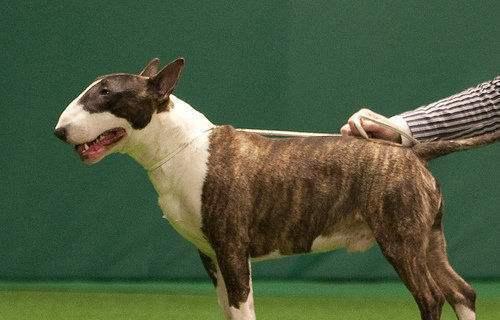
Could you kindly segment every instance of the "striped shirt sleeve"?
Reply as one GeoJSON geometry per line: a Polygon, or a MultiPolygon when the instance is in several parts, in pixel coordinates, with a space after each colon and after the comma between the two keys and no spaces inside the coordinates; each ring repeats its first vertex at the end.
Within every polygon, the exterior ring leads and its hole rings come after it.
{"type": "Polygon", "coordinates": [[[500,76],[497,76],[494,80],[486,82],[449,97],[404,113],[395,117],[406,122],[407,127],[415,139],[422,141],[429,141],[442,139],[445,140],[470,137],[496,131],[500,129],[500,76]]]}

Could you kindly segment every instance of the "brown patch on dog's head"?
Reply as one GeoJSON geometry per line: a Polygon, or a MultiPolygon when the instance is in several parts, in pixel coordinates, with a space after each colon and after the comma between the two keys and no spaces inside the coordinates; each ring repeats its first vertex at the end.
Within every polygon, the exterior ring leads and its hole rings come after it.
{"type": "Polygon", "coordinates": [[[78,102],[83,105],[83,109],[90,113],[109,112],[118,117],[126,119],[134,129],[143,129],[150,121],[153,113],[158,112],[168,111],[168,106],[169,96],[174,90],[184,64],[184,59],[180,58],[165,66],[161,71],[157,72],[159,63],[159,59],[154,59],[149,62],[139,75],[127,74],[120,73],[103,76],[95,85],[88,89],[78,102]]]}

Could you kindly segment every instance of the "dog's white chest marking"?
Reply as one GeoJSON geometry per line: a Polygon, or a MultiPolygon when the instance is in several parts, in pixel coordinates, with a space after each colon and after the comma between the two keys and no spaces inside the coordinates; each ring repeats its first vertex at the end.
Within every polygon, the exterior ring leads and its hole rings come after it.
{"type": "Polygon", "coordinates": [[[174,158],[149,174],[150,178],[156,189],[159,195],[158,203],[162,210],[165,218],[169,221],[173,228],[202,251],[208,254],[213,252],[202,232],[201,203],[202,189],[207,170],[208,152],[208,136],[206,135],[196,139],[192,145],[183,150],[174,158]]]}
{"type": "Polygon", "coordinates": [[[165,217],[176,231],[206,254],[212,255],[213,251],[204,236],[202,230],[201,206],[202,190],[207,171],[210,128],[214,126],[203,116],[186,103],[172,95],[170,95],[172,106],[169,112],[155,114],[149,125],[143,130],[137,132],[131,139],[137,139],[124,148],[124,152],[128,153],[146,168],[150,168],[158,162],[162,165],[149,171],[149,177],[155,188],[159,197],[158,201],[165,217]],[[178,149],[184,144],[184,148],[178,149]],[[169,160],[163,163],[163,159],[169,160]]]}

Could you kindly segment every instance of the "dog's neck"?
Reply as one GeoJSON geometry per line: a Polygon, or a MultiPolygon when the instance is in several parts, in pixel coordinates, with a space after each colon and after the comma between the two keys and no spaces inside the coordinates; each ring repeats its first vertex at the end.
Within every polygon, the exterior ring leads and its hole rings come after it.
{"type": "Polygon", "coordinates": [[[161,112],[153,114],[151,121],[144,129],[133,132],[121,151],[128,154],[146,169],[150,169],[151,167],[172,155],[184,145],[188,144],[199,136],[205,133],[214,126],[204,115],[197,111],[185,102],[174,96],[170,95],[168,111],[161,112]]]}

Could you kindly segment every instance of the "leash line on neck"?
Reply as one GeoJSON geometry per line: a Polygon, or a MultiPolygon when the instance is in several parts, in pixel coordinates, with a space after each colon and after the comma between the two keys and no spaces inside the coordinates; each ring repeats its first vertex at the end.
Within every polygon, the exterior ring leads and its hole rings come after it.
{"type": "Polygon", "coordinates": [[[149,172],[152,172],[159,168],[168,162],[172,159],[178,154],[182,151],[189,146],[200,137],[204,135],[214,129],[216,127],[212,127],[203,131],[198,135],[189,141],[186,142],[179,145],[179,147],[162,159],[154,164],[146,170],[149,172]]]}

